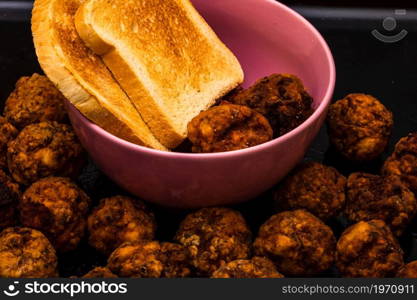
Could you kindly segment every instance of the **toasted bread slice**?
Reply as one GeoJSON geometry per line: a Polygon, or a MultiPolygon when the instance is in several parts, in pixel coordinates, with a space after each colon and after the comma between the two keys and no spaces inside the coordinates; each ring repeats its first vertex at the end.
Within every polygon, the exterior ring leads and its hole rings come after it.
{"type": "Polygon", "coordinates": [[[112,75],[100,58],[89,49],[78,36],[74,23],[74,16],[78,8],[84,0],[36,0],[34,6],[32,17],[32,29],[37,56],[41,66],[46,74],[50,79],[79,111],[92,121],[107,131],[121,138],[134,143],[161,150],[167,150],[153,135],[130,100],[114,79],[112,75]]]}
{"type": "Polygon", "coordinates": [[[221,41],[188,0],[88,0],[78,10],[75,20],[77,30],[84,42],[96,53],[102,56],[103,60],[132,101],[155,136],[168,148],[173,148],[183,141],[187,134],[187,125],[194,117],[214,104],[216,100],[243,82],[243,71],[237,59],[221,41]]]}

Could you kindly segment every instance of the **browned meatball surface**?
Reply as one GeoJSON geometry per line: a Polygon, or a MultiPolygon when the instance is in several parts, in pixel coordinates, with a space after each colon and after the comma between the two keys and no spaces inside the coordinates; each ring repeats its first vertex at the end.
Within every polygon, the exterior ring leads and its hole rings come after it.
{"type": "Polygon", "coordinates": [[[3,117],[0,116],[0,169],[6,169],[7,167],[7,146],[9,142],[15,138],[18,134],[18,130],[10,123],[3,117]]]}
{"type": "Polygon", "coordinates": [[[388,226],[382,220],[372,220],[370,221],[362,221],[346,229],[340,238],[337,244],[336,266],[344,277],[372,277],[376,278],[391,277],[395,275],[399,268],[403,266],[403,252],[394,236],[388,226]]]}
{"type": "Polygon", "coordinates": [[[133,242],[143,240],[153,240],[156,229],[156,224],[153,213],[148,209],[142,201],[124,196],[115,196],[108,198],[102,199],[99,204],[88,218],[89,244],[96,249],[106,255],[108,255],[125,242],[133,242]]]}
{"type": "Polygon", "coordinates": [[[36,182],[29,187],[24,193],[21,199],[20,206],[20,217],[21,223],[25,226],[37,229],[44,233],[59,252],[67,252],[75,249],[84,235],[88,210],[91,201],[89,197],[75,184],[66,178],[56,177],[49,177],[36,182]]]}
{"type": "Polygon", "coordinates": [[[247,107],[238,105],[226,104],[214,107],[201,113],[188,124],[188,137],[192,144],[192,151],[198,153],[221,152],[237,150],[252,147],[266,142],[272,139],[272,129],[268,121],[262,115],[247,107]]]}
{"type": "Polygon", "coordinates": [[[403,278],[417,278],[417,261],[414,261],[407,264],[400,269],[397,274],[396,277],[403,278]]]}
{"type": "Polygon", "coordinates": [[[396,236],[400,236],[415,216],[417,211],[417,201],[413,193],[403,184],[398,176],[380,176],[363,173],[353,173],[348,179],[347,198],[347,202],[345,210],[345,214],[348,219],[354,222],[365,221],[375,219],[383,220],[391,229],[396,236]]]}
{"type": "Polygon", "coordinates": [[[239,259],[246,259],[250,256],[252,235],[244,219],[240,213],[231,209],[230,208],[204,208],[190,214],[181,222],[180,227],[176,234],[175,239],[189,250],[191,257],[191,263],[197,270],[198,275],[203,276],[209,276],[220,267],[231,261],[239,259]]]}
{"type": "Polygon", "coordinates": [[[4,230],[0,233],[0,277],[19,278],[42,278],[55,277],[58,275],[57,270],[57,257],[54,249],[46,237],[40,232],[34,229],[26,228],[11,227],[4,230]]]}
{"type": "Polygon", "coordinates": [[[156,241],[141,241],[139,242],[123,244],[112,253],[108,260],[108,266],[112,272],[122,277],[149,278],[158,278],[162,277],[171,278],[179,278],[191,276],[191,270],[189,262],[189,254],[186,248],[182,245],[171,243],[160,243],[156,241]]]}
{"type": "Polygon", "coordinates": [[[107,267],[96,267],[83,276],[81,277],[84,278],[117,278],[117,275],[116,275],[110,271],[111,270],[107,267]]]}
{"type": "Polygon", "coordinates": [[[275,194],[275,200],[278,206],[281,210],[304,209],[310,212],[321,219],[326,220],[338,216],[343,209],[345,202],[345,196],[346,178],[339,173],[336,169],[321,164],[316,162],[308,162],[300,165],[281,183],[275,194]]]}
{"type": "Polygon", "coordinates": [[[393,124],[393,115],[379,100],[369,95],[361,94],[350,94],[343,99],[336,102],[330,106],[327,122],[330,141],[341,155],[350,160],[355,161],[367,161],[375,159],[384,151],[389,141],[391,135],[393,124]]]}
{"type": "Polygon", "coordinates": [[[417,132],[411,133],[406,137],[403,138],[396,144],[394,152],[387,160],[384,165],[382,170],[383,174],[395,175],[400,176],[403,182],[407,184],[410,189],[417,195],[417,132]]]}
{"type": "Polygon", "coordinates": [[[234,104],[247,106],[264,115],[269,121],[274,131],[274,136],[278,137],[292,130],[297,127],[307,119],[313,112],[312,106],[313,102],[312,98],[305,89],[303,84],[299,78],[293,75],[287,74],[273,74],[257,81],[254,85],[247,89],[234,92],[228,95],[226,100],[234,104]]]}
{"type": "Polygon", "coordinates": [[[252,259],[238,260],[232,261],[224,265],[217,270],[213,273],[212,278],[283,278],[284,276],[278,272],[273,262],[266,258],[262,257],[253,257],[252,259]]]}
{"type": "Polygon", "coordinates": [[[309,276],[318,274],[330,268],[334,262],[336,240],[331,229],[319,219],[303,209],[293,211],[283,212],[274,215],[262,225],[254,244],[254,251],[256,255],[265,256],[272,260],[279,271],[288,276],[309,276]]]}
{"type": "Polygon", "coordinates": [[[5,117],[18,128],[21,129],[28,125],[44,121],[55,121],[59,122],[66,121],[65,98],[61,93],[47,77],[35,73],[29,77],[22,77],[17,81],[15,90],[10,95],[6,101],[4,112],[5,117]]]}
{"type": "Polygon", "coordinates": [[[85,161],[85,153],[75,134],[69,125],[52,122],[43,122],[37,124],[29,125],[22,130],[15,140],[9,143],[8,152],[8,163],[9,169],[14,179],[19,183],[27,185],[41,178],[49,176],[58,176],[73,177],[78,175],[85,161]]]}
{"type": "Polygon", "coordinates": [[[17,207],[19,202],[20,194],[21,196],[19,185],[14,182],[5,172],[0,169],[0,230],[9,227],[16,225],[18,220],[17,211],[17,207]]]}

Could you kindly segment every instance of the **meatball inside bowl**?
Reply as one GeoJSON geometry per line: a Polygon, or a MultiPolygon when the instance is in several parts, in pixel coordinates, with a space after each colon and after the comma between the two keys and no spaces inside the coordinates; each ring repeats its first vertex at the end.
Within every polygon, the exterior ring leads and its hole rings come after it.
{"type": "Polygon", "coordinates": [[[335,84],[335,69],[332,55],[325,41],[313,26],[295,12],[278,2],[267,0],[234,0],[214,1],[194,0],[193,4],[226,45],[230,48],[240,61],[245,73],[245,81],[242,87],[247,88],[261,78],[276,73],[294,74],[301,79],[306,89],[313,99],[313,114],[298,127],[271,141],[246,149],[227,152],[197,154],[191,153],[164,152],[135,145],[111,135],[83,117],[72,105],[68,104],[69,116],[80,140],[101,170],[122,187],[142,199],[167,206],[184,207],[198,207],[231,204],[252,199],[273,186],[289,172],[302,158],[324,122],[335,84]]]}

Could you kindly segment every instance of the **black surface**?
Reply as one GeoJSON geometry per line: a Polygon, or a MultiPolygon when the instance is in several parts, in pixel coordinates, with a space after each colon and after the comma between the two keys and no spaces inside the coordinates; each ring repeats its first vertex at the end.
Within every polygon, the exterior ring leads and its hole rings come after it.
{"type": "MultiPolygon", "coordinates": [[[[303,6],[294,6],[294,8],[304,15],[316,26],[326,39],[334,55],[337,68],[337,82],[334,96],[335,100],[353,92],[369,93],[377,97],[395,113],[395,128],[390,147],[387,152],[392,151],[393,146],[398,139],[410,132],[417,130],[417,17],[417,11],[408,9],[407,15],[395,15],[393,9],[373,9],[369,10],[354,8],[303,6]],[[385,34],[394,34],[405,28],[408,32],[408,36],[398,43],[388,44],[380,42],[370,34],[374,28],[385,34]],[[398,22],[398,27],[391,32],[384,31],[381,20],[389,16],[394,16],[398,22]]],[[[2,42],[0,49],[0,100],[1,106],[11,91],[16,80],[21,76],[40,71],[34,52],[28,19],[30,6],[19,1],[20,7],[13,9],[6,9],[5,2],[0,1],[0,35],[2,42]]],[[[322,161],[337,168],[345,174],[355,171],[364,171],[378,173],[382,161],[386,155],[381,160],[367,164],[353,165],[344,161],[328,148],[328,141],[325,129],[323,128],[306,156],[307,159],[322,161]]],[[[105,259],[88,247],[84,241],[78,251],[60,257],[60,270],[62,276],[80,275],[93,266],[105,263],[105,259]]],[[[78,182],[95,201],[106,196],[123,193],[90,163],[78,182]]],[[[269,192],[259,198],[237,207],[245,216],[255,232],[261,223],[274,213],[274,206],[271,200],[271,193],[269,192]]],[[[159,225],[157,238],[163,240],[171,239],[181,219],[187,212],[154,207],[159,225]]],[[[406,252],[408,261],[417,259],[417,236],[410,230],[400,240],[406,252]]],[[[342,220],[332,220],[330,224],[338,236],[347,224],[342,220]]],[[[322,276],[338,276],[332,270],[322,276]]],[[[299,3],[310,1],[290,1],[299,3]]],[[[411,228],[417,228],[415,224],[411,228]]]]}

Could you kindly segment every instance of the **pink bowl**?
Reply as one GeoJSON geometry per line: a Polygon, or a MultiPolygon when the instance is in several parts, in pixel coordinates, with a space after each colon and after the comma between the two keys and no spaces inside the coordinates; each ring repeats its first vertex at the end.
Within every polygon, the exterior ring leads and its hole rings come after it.
{"type": "Polygon", "coordinates": [[[335,83],[335,69],[332,55],[325,41],[314,27],[297,13],[285,6],[272,0],[193,0],[195,6],[220,37],[237,56],[245,71],[246,80],[244,85],[247,86],[263,76],[275,73],[290,73],[298,75],[314,98],[315,113],[299,127],[284,136],[264,144],[252,148],[231,152],[208,154],[167,153],[135,145],[111,135],[83,117],[72,105],[68,104],[70,118],[77,134],[94,161],[104,173],[126,190],[145,200],[167,206],[182,207],[198,207],[231,204],[248,200],[255,197],[273,186],[289,172],[303,157],[310,144],[317,134],[324,121],[332,95],[335,83]]]}

